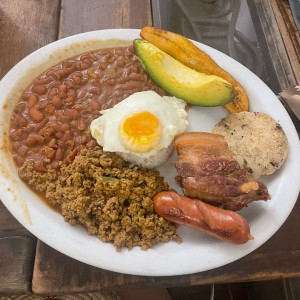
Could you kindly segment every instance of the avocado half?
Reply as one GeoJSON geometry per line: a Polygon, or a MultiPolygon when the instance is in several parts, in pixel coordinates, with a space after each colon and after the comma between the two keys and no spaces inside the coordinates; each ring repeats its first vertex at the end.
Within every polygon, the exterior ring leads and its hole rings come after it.
{"type": "Polygon", "coordinates": [[[141,63],[143,68],[158,85],[170,94],[184,100],[190,104],[204,106],[216,106],[223,105],[231,101],[234,96],[234,87],[227,81],[217,76],[204,74],[196,71],[184,65],[166,53],[162,51],[152,44],[142,39],[137,39],[133,41],[135,52],[141,63]]]}

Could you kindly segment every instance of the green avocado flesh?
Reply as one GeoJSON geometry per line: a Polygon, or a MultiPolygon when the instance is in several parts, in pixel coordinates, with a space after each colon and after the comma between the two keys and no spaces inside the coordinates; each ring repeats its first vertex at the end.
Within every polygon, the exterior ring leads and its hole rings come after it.
{"type": "Polygon", "coordinates": [[[152,44],[142,39],[135,39],[134,44],[135,52],[141,62],[143,68],[158,85],[170,94],[184,100],[190,104],[204,106],[216,106],[223,105],[231,101],[234,96],[234,88],[229,82],[217,76],[204,74],[196,71],[184,65],[166,53],[160,50],[152,44]]]}

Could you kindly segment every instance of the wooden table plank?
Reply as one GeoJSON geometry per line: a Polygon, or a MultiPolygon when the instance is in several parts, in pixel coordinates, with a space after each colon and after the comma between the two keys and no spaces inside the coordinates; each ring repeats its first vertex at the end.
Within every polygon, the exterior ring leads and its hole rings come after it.
{"type": "Polygon", "coordinates": [[[70,292],[74,292],[79,293],[104,290],[114,290],[131,288],[164,287],[174,287],[194,285],[214,284],[283,278],[300,277],[300,244],[299,233],[300,221],[299,217],[300,207],[300,201],[298,201],[294,209],[288,219],[275,235],[268,241],[254,252],[237,261],[227,265],[210,271],[198,273],[190,275],[157,277],[137,276],[116,273],[92,267],[65,256],[44,244],[39,241],[37,249],[38,254],[35,263],[35,268],[33,284],[33,292],[41,294],[46,294],[53,293],[58,294],[70,292]],[[294,241],[282,243],[283,239],[285,241],[294,241]]]}
{"type": "MultiPolygon", "coordinates": [[[[236,281],[254,280],[270,278],[277,278],[295,276],[300,276],[300,243],[297,230],[300,225],[299,215],[300,211],[300,203],[298,203],[287,221],[277,234],[261,247],[244,258],[226,266],[210,271],[191,275],[179,276],[157,277],[135,276],[116,273],[89,266],[67,257],[44,244],[38,240],[32,286],[33,292],[43,294],[82,293],[103,290],[133,288],[186,286],[199,284],[222,283],[236,281]],[[293,244],[281,242],[288,234],[293,244]],[[287,257],[283,262],[282,256],[287,257]]],[[[87,2],[83,0],[62,0],[62,10],[60,19],[59,38],[87,31],[108,28],[138,28],[151,24],[150,7],[150,0],[107,0],[103,1],[91,0],[87,2]]]]}
{"type": "Polygon", "coordinates": [[[271,0],[272,6],[278,25],[283,40],[286,48],[297,83],[300,84],[300,33],[297,27],[292,14],[288,0],[271,0]]]}
{"type": "MultiPolygon", "coordinates": [[[[151,25],[151,7],[150,0],[105,0],[101,1],[95,0],[62,0],[61,5],[62,6],[60,18],[59,37],[60,38],[84,32],[95,30],[111,28],[140,28],[147,25],[151,25]]],[[[57,252],[46,245],[39,241],[37,247],[35,264],[32,283],[32,290],[36,293],[51,293],[51,290],[58,293],[73,292],[82,292],[89,291],[102,280],[105,282],[104,286],[109,287],[111,281],[114,277],[113,282],[123,282],[122,275],[91,267],[77,262],[57,252]],[[77,273],[84,275],[77,278],[77,273]],[[52,286],[56,282],[57,288],[52,286]],[[91,278],[95,279],[90,283],[91,278]],[[58,283],[57,278],[60,278],[58,283]]],[[[131,277],[131,280],[135,281],[135,277],[131,277]]]]}
{"type": "Polygon", "coordinates": [[[37,1],[31,0],[27,1],[21,0],[14,0],[8,1],[4,0],[0,0],[0,41],[1,45],[0,50],[0,78],[20,60],[35,50],[57,39],[57,32],[58,28],[57,24],[59,8],[59,0],[53,0],[37,1]]]}
{"type": "Polygon", "coordinates": [[[247,0],[247,3],[251,12],[251,17],[255,26],[256,33],[261,50],[264,54],[264,64],[267,70],[266,75],[268,77],[269,86],[272,90],[276,94],[287,88],[292,84],[295,84],[296,82],[289,58],[286,52],[285,46],[282,38],[272,9],[271,0],[247,0]]]}
{"type": "MultiPolygon", "coordinates": [[[[0,79],[20,60],[35,50],[57,39],[58,24],[59,0],[51,0],[39,1],[31,0],[27,1],[21,0],[0,0],[0,79]]],[[[3,205],[0,202],[0,294],[7,293],[26,293],[30,291],[36,239],[16,221],[3,205]]]]}
{"type": "Polygon", "coordinates": [[[23,293],[29,291],[31,287],[31,281],[34,257],[36,241],[36,239],[10,214],[0,201],[0,295],[6,293],[23,293]]]}
{"type": "MultiPolygon", "coordinates": [[[[300,276],[300,261],[298,232],[299,224],[298,216],[300,208],[298,203],[289,219],[274,237],[259,249],[246,257],[232,264],[212,271],[190,275],[174,277],[149,277],[125,275],[90,267],[65,256],[39,242],[37,249],[36,270],[33,282],[33,289],[40,293],[61,293],[95,291],[104,289],[138,287],[165,287],[238,281],[300,276]],[[291,240],[295,240],[293,244],[281,242],[288,232],[291,240]]],[[[19,60],[36,49],[56,39],[58,32],[57,24],[59,15],[60,1],[47,0],[41,1],[34,1],[14,0],[10,1],[0,0],[0,57],[6,57],[0,60],[0,78],[19,60]]],[[[60,21],[59,38],[86,31],[107,28],[137,28],[151,24],[150,0],[104,1],[92,0],[88,2],[81,0],[62,0],[63,9],[60,21]]],[[[29,291],[35,240],[7,211],[0,203],[0,293],[23,293],[29,291]]]]}
{"type": "MultiPolygon", "coordinates": [[[[33,278],[33,282],[32,289],[35,294],[55,294],[57,295],[67,293],[81,293],[94,291],[123,289],[132,288],[160,287],[169,286],[172,281],[173,277],[152,277],[128,275],[104,270],[99,268],[93,267],[77,261],[58,252],[38,240],[37,253],[33,278]]],[[[186,286],[190,284],[189,276],[181,276],[174,280],[174,286],[186,286]]]]}
{"type": "Polygon", "coordinates": [[[119,28],[141,28],[147,25],[151,25],[151,7],[150,0],[90,0],[87,2],[83,0],[62,0],[62,7],[59,31],[59,38],[65,37],[84,32],[102,29],[119,28]]]}
{"type": "Polygon", "coordinates": [[[36,242],[34,237],[30,235],[20,236],[14,235],[4,237],[0,237],[0,295],[5,294],[13,294],[26,293],[30,292],[31,288],[31,281],[34,257],[34,251],[36,242]]]}

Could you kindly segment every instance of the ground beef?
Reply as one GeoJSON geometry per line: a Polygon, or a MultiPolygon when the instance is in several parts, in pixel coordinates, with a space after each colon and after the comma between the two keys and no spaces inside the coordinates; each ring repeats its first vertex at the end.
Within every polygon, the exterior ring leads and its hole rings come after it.
{"type": "Polygon", "coordinates": [[[156,170],[142,168],[131,165],[116,154],[104,152],[99,148],[92,150],[83,150],[70,165],[61,165],[60,171],[49,168],[46,172],[39,172],[34,169],[33,163],[29,162],[25,163],[19,170],[20,177],[36,191],[43,194],[47,201],[59,210],[66,221],[73,225],[80,224],[86,227],[89,234],[96,235],[104,242],[112,242],[118,251],[124,246],[130,249],[135,246],[140,246],[143,251],[160,242],[166,242],[173,240],[180,242],[180,238],[176,233],[177,226],[157,215],[153,210],[152,198],[159,192],[169,190],[168,186],[156,170]]]}

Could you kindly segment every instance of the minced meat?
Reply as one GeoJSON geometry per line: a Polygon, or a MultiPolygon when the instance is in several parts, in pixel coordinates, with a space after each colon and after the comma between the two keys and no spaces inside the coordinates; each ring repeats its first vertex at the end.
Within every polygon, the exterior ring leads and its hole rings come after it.
{"type": "Polygon", "coordinates": [[[29,162],[25,163],[19,170],[20,177],[38,192],[43,194],[50,204],[58,208],[65,220],[73,225],[80,224],[86,227],[89,234],[96,235],[104,242],[112,242],[118,251],[124,246],[130,249],[135,246],[140,246],[143,251],[160,242],[166,242],[173,240],[180,242],[180,238],[176,233],[177,226],[157,215],[153,210],[152,198],[158,193],[170,189],[156,170],[137,167],[130,164],[114,153],[103,152],[99,147],[94,150],[83,150],[70,165],[61,165],[60,170],[49,169],[45,172],[39,172],[35,171],[33,163],[29,162]]]}

